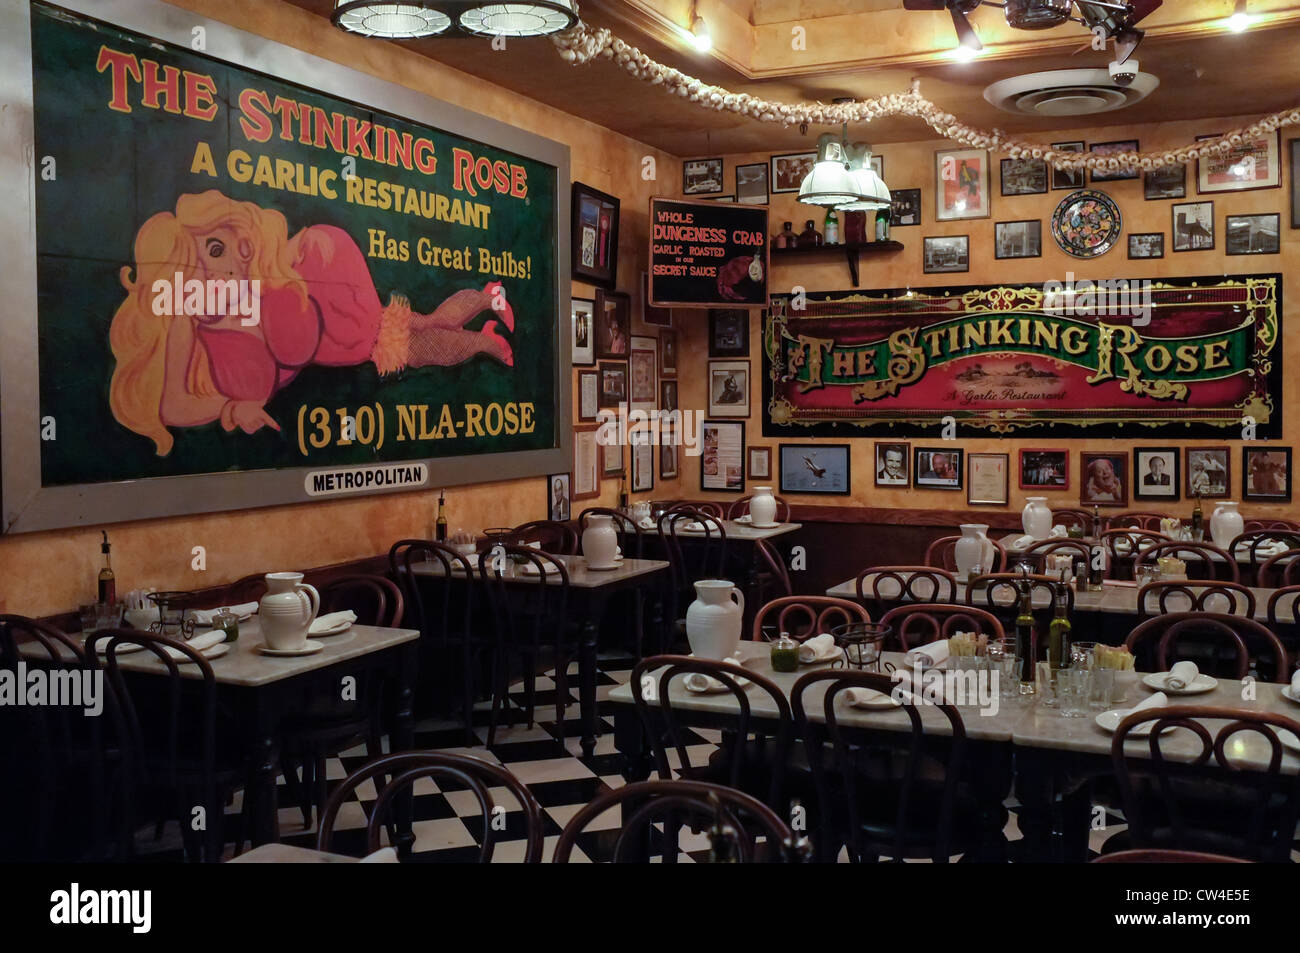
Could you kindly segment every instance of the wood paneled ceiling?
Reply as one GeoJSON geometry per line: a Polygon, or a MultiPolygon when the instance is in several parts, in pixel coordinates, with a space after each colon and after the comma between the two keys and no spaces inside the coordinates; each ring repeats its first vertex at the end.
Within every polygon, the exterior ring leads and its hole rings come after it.
{"type": "MultiPolygon", "coordinates": [[[[1260,19],[1240,35],[1226,30],[1222,21],[1232,10],[1232,0],[1170,0],[1144,24],[1149,34],[1137,54],[1143,70],[1159,76],[1161,86],[1145,101],[1120,111],[1076,119],[1041,119],[1002,112],[985,101],[982,90],[992,82],[1019,74],[1052,69],[1107,66],[1109,54],[1080,49],[1089,36],[1075,23],[1035,33],[1010,30],[998,9],[982,8],[971,17],[988,51],[971,63],[956,63],[949,54],[955,43],[948,14],[902,11],[902,0],[698,0],[698,10],[709,25],[716,47],[710,55],[691,51],[675,26],[691,21],[692,0],[579,0],[583,20],[595,27],[605,27],[658,60],[713,84],[779,101],[822,100],[844,95],[860,98],[907,90],[912,77],[920,78],[922,94],[969,124],[1050,138],[1052,131],[1087,125],[1134,124],[1270,112],[1300,103],[1300,1],[1251,0],[1250,11],[1260,19]],[[796,28],[801,28],[806,49],[795,49],[796,28]]],[[[806,133],[699,108],[633,78],[606,60],[577,68],[563,62],[548,39],[509,40],[505,50],[492,50],[487,39],[432,38],[401,44],[433,59],[680,156],[809,148],[822,129],[812,128],[806,133]]],[[[933,134],[917,120],[901,117],[877,121],[853,134],[873,143],[931,138],[933,134]]],[[[328,18],[333,0],[288,0],[298,6],[328,18]]],[[[356,38],[357,43],[385,42],[356,38]]]]}

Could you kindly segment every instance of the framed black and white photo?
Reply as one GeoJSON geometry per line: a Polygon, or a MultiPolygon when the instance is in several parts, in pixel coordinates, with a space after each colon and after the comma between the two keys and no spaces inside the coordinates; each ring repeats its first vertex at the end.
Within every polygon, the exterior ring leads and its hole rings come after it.
{"type": "Polygon", "coordinates": [[[798,192],[804,179],[812,169],[817,159],[817,152],[808,152],[795,154],[773,155],[770,160],[771,173],[770,180],[770,192],[775,193],[798,192]]]}
{"type": "Polygon", "coordinates": [[[1292,452],[1291,447],[1242,447],[1242,496],[1244,500],[1267,502],[1291,502],[1291,478],[1290,471],[1292,452]]]}
{"type": "Polygon", "coordinates": [[[769,201],[769,167],[767,163],[756,163],[737,166],[735,170],[736,184],[735,201],[740,204],[766,205],[769,201]]]}
{"type": "Polygon", "coordinates": [[[571,298],[571,334],[572,364],[576,366],[592,366],[595,362],[594,336],[595,332],[595,303],[593,299],[579,298],[571,298]]]}
{"type": "Polygon", "coordinates": [[[891,227],[897,227],[916,226],[921,224],[921,189],[898,189],[891,191],[891,212],[890,223],[891,227]]]}
{"type": "Polygon", "coordinates": [[[1158,259],[1164,257],[1164,249],[1165,237],[1164,233],[1138,233],[1128,235],[1128,259],[1158,259]]]}
{"type": "MultiPolygon", "coordinates": [[[[1139,140],[1124,140],[1101,143],[1095,143],[1090,146],[1089,151],[1098,156],[1108,156],[1126,152],[1140,152],[1139,140]]],[[[1094,170],[1091,174],[1091,182],[1099,182],[1137,179],[1140,173],[1136,166],[1123,166],[1118,169],[1111,171],[1100,171],[1094,170]]]]}
{"type": "Polygon", "coordinates": [[[1048,166],[1044,160],[1031,158],[1003,158],[1000,165],[1001,179],[1001,195],[1005,197],[1047,193],[1049,186],[1048,166]]]}
{"type": "Polygon", "coordinates": [[[1231,491],[1231,448],[1227,446],[1191,447],[1185,449],[1186,497],[1193,498],[1199,496],[1206,499],[1226,498],[1231,491]]]}
{"type": "Polygon", "coordinates": [[[1042,256],[1042,220],[1024,220],[1009,222],[999,222],[995,224],[995,259],[1038,258],[1042,256]]]}
{"type": "Polygon", "coordinates": [[[923,271],[928,274],[964,272],[969,271],[969,236],[930,236],[923,239],[923,271]]]}
{"type": "Polygon", "coordinates": [[[600,394],[599,389],[599,375],[597,370],[580,370],[578,376],[578,419],[583,422],[594,422],[598,415],[600,394]]]}
{"type": "MultiPolygon", "coordinates": [[[[1244,137],[1240,144],[1223,153],[1215,155],[1203,155],[1197,162],[1197,187],[1200,194],[1242,191],[1280,187],[1281,183],[1280,134],[1277,130],[1249,138],[1244,137]]],[[[1196,137],[1200,140],[1217,138],[1217,135],[1196,137]]]]}
{"type": "Polygon", "coordinates": [[[1176,204],[1172,206],[1172,251],[1179,252],[1212,250],[1215,246],[1214,217],[1214,203],[1209,201],[1176,204]]]}
{"type": "Polygon", "coordinates": [[[705,420],[701,426],[700,485],[702,491],[743,492],[745,484],[745,422],[739,421],[705,420]]]}
{"type": "Polygon", "coordinates": [[[547,479],[547,507],[548,519],[557,522],[563,522],[570,519],[571,507],[571,478],[569,473],[551,474],[547,479]]]}
{"type": "Polygon", "coordinates": [[[1186,198],[1187,193],[1186,185],[1187,171],[1186,164],[1178,164],[1144,172],[1144,198],[1150,201],[1186,198]]]}
{"type": "Polygon", "coordinates": [[[699,195],[723,193],[723,158],[712,158],[687,160],[683,162],[683,179],[682,194],[687,195],[699,195]]]}
{"type": "Polygon", "coordinates": [[[659,462],[659,475],[661,480],[677,479],[679,475],[679,458],[680,446],[677,428],[667,423],[661,426],[660,435],[659,462]]]}
{"type": "Polygon", "coordinates": [[[995,453],[971,452],[967,458],[967,501],[969,505],[1006,505],[1009,501],[1009,453],[995,453]]]}
{"type": "MultiPolygon", "coordinates": [[[[1076,190],[1083,189],[1086,185],[1086,170],[1082,169],[1070,170],[1065,170],[1053,168],[1051,172],[1051,190],[1076,190]]],[[[1081,141],[1052,143],[1052,149],[1059,152],[1085,152],[1085,143],[1081,141]]]]}
{"type": "Polygon", "coordinates": [[[1227,255],[1280,254],[1280,213],[1271,214],[1233,215],[1227,216],[1225,222],[1225,251],[1227,255]]]}
{"type": "Polygon", "coordinates": [[[1070,485],[1069,466],[1069,451],[1065,449],[1021,449],[1019,456],[1019,485],[1021,489],[1038,490],[1068,490],[1070,485]]]}
{"type": "Polygon", "coordinates": [[[874,446],[875,460],[875,485],[879,486],[910,487],[910,444],[905,442],[876,442],[874,446]]]}
{"type": "Polygon", "coordinates": [[[659,409],[670,412],[679,409],[678,398],[678,382],[674,380],[661,380],[659,384],[659,409]]]}
{"type": "Polygon", "coordinates": [[[749,311],[742,309],[710,309],[709,314],[709,357],[749,357],[749,311]]]}
{"type": "Polygon", "coordinates": [[[781,444],[779,450],[779,492],[836,495],[846,495],[851,493],[851,453],[849,444],[781,444]]]}
{"type": "Polygon", "coordinates": [[[648,492],[654,488],[654,446],[652,442],[634,444],[629,448],[631,463],[631,473],[630,490],[634,493],[648,492]]]}
{"type": "Polygon", "coordinates": [[[1150,499],[1179,500],[1181,485],[1181,473],[1180,469],[1181,453],[1179,448],[1163,448],[1135,447],[1133,451],[1134,499],[1150,499]]]}
{"type": "Polygon", "coordinates": [[[748,478],[752,480],[771,480],[771,461],[772,451],[770,446],[751,446],[748,451],[748,478]]]}
{"type": "Polygon", "coordinates": [[[594,308],[594,337],[596,358],[627,358],[630,352],[631,322],[631,307],[630,298],[628,294],[601,289],[597,291],[594,308]]]}
{"type": "Polygon", "coordinates": [[[573,279],[605,288],[614,289],[616,281],[620,200],[580,182],[574,182],[572,187],[571,254],[571,271],[573,279]]]}
{"type": "Polygon", "coordinates": [[[599,394],[598,403],[601,408],[615,408],[628,401],[628,366],[626,362],[600,362],[598,366],[599,378],[599,394]]]}
{"type": "Polygon", "coordinates": [[[664,330],[659,332],[659,346],[660,376],[676,376],[677,372],[676,349],[677,335],[675,330],[664,330]]]}
{"type": "Polygon", "coordinates": [[[917,447],[914,451],[914,487],[921,488],[960,490],[963,486],[964,450],[957,449],[917,447]]]}
{"type": "Polygon", "coordinates": [[[746,360],[710,360],[708,364],[708,414],[712,417],[727,417],[748,418],[750,414],[750,362],[746,360]]]}

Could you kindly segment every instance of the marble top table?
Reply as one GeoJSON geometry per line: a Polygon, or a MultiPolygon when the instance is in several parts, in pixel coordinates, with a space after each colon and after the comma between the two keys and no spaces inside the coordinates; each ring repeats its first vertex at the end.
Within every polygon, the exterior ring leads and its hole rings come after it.
{"type": "MultiPolygon", "coordinates": [[[[794,532],[801,528],[802,524],[790,522],[777,524],[767,527],[756,527],[748,523],[725,519],[720,521],[725,532],[727,540],[756,541],[776,538],[794,532]]],[[[689,538],[693,537],[706,538],[704,531],[693,531],[678,527],[678,538],[689,538]]],[[[639,527],[641,532],[649,537],[661,535],[657,524],[652,528],[639,527]]]]}
{"type": "MultiPolygon", "coordinates": [[[[1020,533],[1012,533],[1002,537],[998,541],[1006,550],[1009,560],[1013,556],[1022,554],[1030,546],[1018,546],[1014,544],[1026,534],[1020,533]]],[[[1242,545],[1238,547],[1234,554],[1237,564],[1244,566],[1250,565],[1250,547],[1242,545]]],[[[1213,552],[1201,554],[1213,562],[1222,563],[1224,558],[1213,552]]],[[[1256,557],[1261,566],[1273,553],[1261,552],[1256,557]]],[[[1092,537],[1086,537],[1075,540],[1091,545],[1094,541],[1092,537]]],[[[1178,554],[1180,558],[1193,559],[1193,553],[1178,554]]],[[[1159,531],[1135,530],[1136,534],[1157,532],[1159,531]]],[[[1133,553],[1120,553],[1122,558],[1131,558],[1133,553]]],[[[1294,557],[1290,557],[1281,563],[1288,563],[1294,557]]],[[[1215,545],[1208,537],[1205,542],[1215,545]]],[[[1125,529],[1128,527],[1113,527],[1113,529],[1125,529]]],[[[1145,544],[1139,549],[1146,549],[1145,544]]]]}
{"type": "MultiPolygon", "coordinates": [[[[573,555],[556,555],[552,557],[563,564],[568,574],[570,588],[593,589],[627,582],[638,577],[648,576],[667,569],[670,564],[662,560],[625,558],[612,570],[595,570],[588,568],[584,557],[573,555]]],[[[529,573],[516,568],[515,563],[510,563],[504,577],[517,583],[538,583],[542,575],[529,573]]],[[[430,561],[411,565],[412,572],[418,575],[442,576],[446,573],[441,562],[430,561]]],[[[465,575],[463,570],[453,567],[453,574],[461,578],[465,575]]]]}
{"type": "Polygon", "coordinates": [[[322,864],[359,863],[358,858],[280,843],[263,844],[232,859],[226,863],[235,864],[289,863],[300,864],[322,864]]]}

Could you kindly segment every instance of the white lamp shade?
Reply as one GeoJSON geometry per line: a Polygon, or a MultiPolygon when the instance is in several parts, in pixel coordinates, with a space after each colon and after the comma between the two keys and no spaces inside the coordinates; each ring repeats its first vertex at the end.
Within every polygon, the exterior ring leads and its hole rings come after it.
{"type": "Polygon", "coordinates": [[[392,39],[408,39],[435,35],[443,32],[451,26],[451,19],[446,13],[418,2],[385,2],[381,0],[336,0],[332,23],[344,30],[365,36],[392,39]]]}
{"type": "Polygon", "coordinates": [[[868,146],[856,144],[850,148],[850,173],[855,183],[859,199],[837,207],[844,211],[876,211],[890,208],[892,204],[890,191],[881,178],[870,165],[871,152],[868,146]]]}
{"type": "Polygon", "coordinates": [[[848,168],[848,162],[841,139],[827,132],[818,139],[818,160],[800,185],[799,198],[800,203],[828,207],[838,207],[861,199],[858,186],[848,168]]]}
{"type": "Polygon", "coordinates": [[[478,35],[512,37],[543,36],[566,30],[577,21],[576,0],[543,0],[543,2],[513,2],[497,3],[485,2],[473,4],[459,15],[458,23],[462,30],[478,35]]]}

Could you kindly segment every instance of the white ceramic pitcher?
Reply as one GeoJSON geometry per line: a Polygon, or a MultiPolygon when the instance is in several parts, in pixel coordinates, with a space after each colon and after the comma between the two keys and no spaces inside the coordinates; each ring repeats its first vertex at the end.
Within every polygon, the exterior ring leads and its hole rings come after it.
{"type": "Polygon", "coordinates": [[[767,527],[775,525],[777,509],[777,503],[773,495],[771,486],[757,486],[749,502],[749,510],[751,518],[751,525],[757,527],[767,527]]]}
{"type": "Polygon", "coordinates": [[[617,568],[616,558],[619,546],[617,533],[613,526],[611,515],[593,514],[587,517],[587,526],[582,535],[581,542],[582,553],[589,569],[601,570],[617,568]]]}
{"type": "Polygon", "coordinates": [[[688,608],[686,614],[687,637],[693,654],[700,658],[721,660],[732,657],[736,651],[740,640],[744,607],[743,593],[728,580],[708,579],[694,582],[697,597],[688,608]]]}
{"type": "Polygon", "coordinates": [[[960,524],[962,535],[954,545],[953,556],[956,565],[958,579],[964,582],[970,577],[972,568],[978,565],[984,573],[993,572],[994,546],[987,536],[988,524],[960,524]]]}
{"type": "Polygon", "coordinates": [[[264,575],[268,590],[259,603],[259,617],[261,630],[267,647],[277,651],[290,651],[303,648],[307,642],[308,632],[319,611],[320,595],[312,585],[303,583],[304,574],[296,572],[274,572],[264,575]]]}

